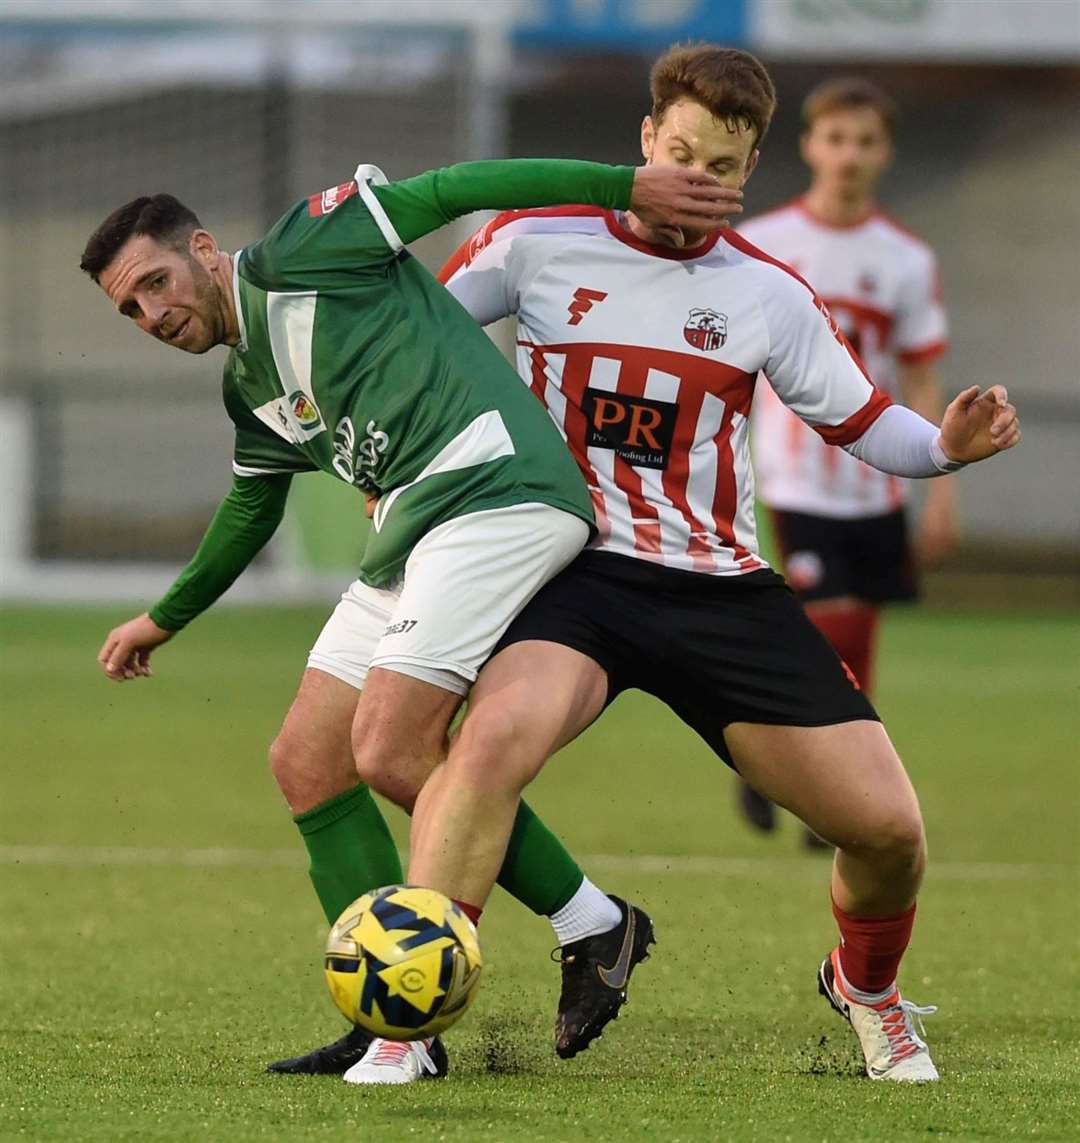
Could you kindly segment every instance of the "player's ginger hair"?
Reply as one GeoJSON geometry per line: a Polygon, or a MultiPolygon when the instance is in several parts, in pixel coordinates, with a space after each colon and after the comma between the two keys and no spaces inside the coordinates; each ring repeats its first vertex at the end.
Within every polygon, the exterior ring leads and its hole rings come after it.
{"type": "Polygon", "coordinates": [[[654,62],[650,76],[653,122],[658,124],[669,106],[681,98],[689,98],[701,104],[718,120],[723,121],[733,130],[754,130],[755,146],[759,145],[767,131],[777,104],[775,88],[766,68],[756,57],[746,51],[700,42],[673,45],[654,62]]]}
{"type": "Polygon", "coordinates": [[[895,139],[899,116],[896,104],[879,86],[864,78],[853,75],[826,80],[811,90],[803,101],[801,114],[804,131],[808,131],[817,119],[837,111],[857,109],[869,107],[878,113],[890,139],[895,139]]]}

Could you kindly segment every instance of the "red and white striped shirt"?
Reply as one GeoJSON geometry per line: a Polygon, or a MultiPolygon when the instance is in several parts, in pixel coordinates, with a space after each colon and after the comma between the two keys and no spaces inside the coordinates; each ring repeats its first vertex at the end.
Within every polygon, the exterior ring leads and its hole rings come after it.
{"type": "Polygon", "coordinates": [[[720,575],[742,574],[765,566],[757,547],[748,422],[758,371],[764,371],[783,400],[833,445],[859,439],[891,401],[871,383],[817,296],[799,277],[730,231],[717,232],[693,250],[679,250],[642,243],[615,213],[583,206],[503,213],[475,234],[449,261],[439,276],[481,325],[515,313],[518,317],[518,370],[557,422],[591,489],[600,533],[592,547],[676,568],[720,575]]]}
{"type": "MultiPolygon", "coordinates": [[[[740,233],[769,254],[784,261],[813,285],[859,354],[876,386],[897,398],[897,362],[931,361],[946,351],[947,329],[934,253],[927,245],[878,211],[851,227],[834,227],[816,220],[799,200],[740,225],[740,233]]],[[[790,412],[768,385],[761,385],[755,401],[752,422],[755,467],[761,500],[771,507],[837,518],[856,518],[887,513],[900,507],[907,494],[903,480],[879,471],[838,450],[829,449],[790,412]]]]}

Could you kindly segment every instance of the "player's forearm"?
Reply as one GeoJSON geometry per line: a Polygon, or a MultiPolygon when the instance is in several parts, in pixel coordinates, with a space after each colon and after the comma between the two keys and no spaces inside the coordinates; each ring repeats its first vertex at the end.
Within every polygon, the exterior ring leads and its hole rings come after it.
{"type": "Polygon", "coordinates": [[[955,470],[963,465],[948,459],[941,446],[939,428],[912,410],[900,405],[891,405],[882,412],[868,429],[856,440],[842,447],[853,456],[878,470],[902,477],[922,478],[938,476],[955,470]]]}
{"type": "Polygon", "coordinates": [[[500,210],[577,203],[583,203],[611,209],[628,209],[634,181],[634,168],[571,160],[522,159],[469,162],[427,172],[403,181],[371,188],[405,245],[463,215],[483,209],[500,210]]]}
{"type": "Polygon", "coordinates": [[[194,556],[161,600],[150,609],[149,614],[154,623],[168,631],[178,631],[207,609],[230,587],[274,533],[283,516],[291,477],[287,475],[276,476],[235,477],[233,488],[222,501],[194,556]]]}

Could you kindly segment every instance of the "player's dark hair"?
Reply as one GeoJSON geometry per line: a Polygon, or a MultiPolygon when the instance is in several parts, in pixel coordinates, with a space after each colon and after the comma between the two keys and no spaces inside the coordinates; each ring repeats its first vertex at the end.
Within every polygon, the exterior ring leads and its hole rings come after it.
{"type": "Polygon", "coordinates": [[[198,217],[172,195],[163,193],[134,199],[115,210],[100,224],[87,241],[79,267],[97,282],[101,273],[110,265],[123,245],[133,236],[146,235],[165,245],[186,251],[191,234],[202,226],[198,217]]]}
{"type": "Polygon", "coordinates": [[[802,107],[802,119],[804,130],[809,130],[818,118],[837,111],[867,108],[871,108],[878,113],[891,140],[895,138],[899,116],[896,104],[882,89],[870,81],[861,77],[840,77],[825,81],[813,89],[805,98],[802,107]]]}
{"type": "Polygon", "coordinates": [[[776,92],[770,76],[762,63],[750,53],[707,43],[690,43],[671,47],[654,62],[650,77],[653,122],[658,125],[669,106],[681,98],[689,98],[703,105],[715,118],[724,122],[733,130],[753,129],[755,136],[755,145],[759,145],[767,131],[776,107],[776,92]]]}

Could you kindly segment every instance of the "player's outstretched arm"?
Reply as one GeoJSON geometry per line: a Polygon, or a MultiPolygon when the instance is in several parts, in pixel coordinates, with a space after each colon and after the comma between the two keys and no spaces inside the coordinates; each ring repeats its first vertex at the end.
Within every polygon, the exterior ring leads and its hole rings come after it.
{"type": "Polygon", "coordinates": [[[195,554],[162,599],[148,611],[109,632],[97,658],[106,675],[115,681],[151,676],[150,653],[213,604],[239,576],[274,533],[284,514],[291,474],[235,477],[233,487],[222,501],[195,554]]]}
{"type": "Polygon", "coordinates": [[[579,203],[614,209],[631,209],[649,225],[659,223],[702,230],[719,228],[741,211],[742,191],[721,186],[713,176],[672,167],[622,167],[572,160],[522,159],[462,163],[390,184],[371,187],[404,245],[466,214],[479,210],[501,210],[579,203]]]}

